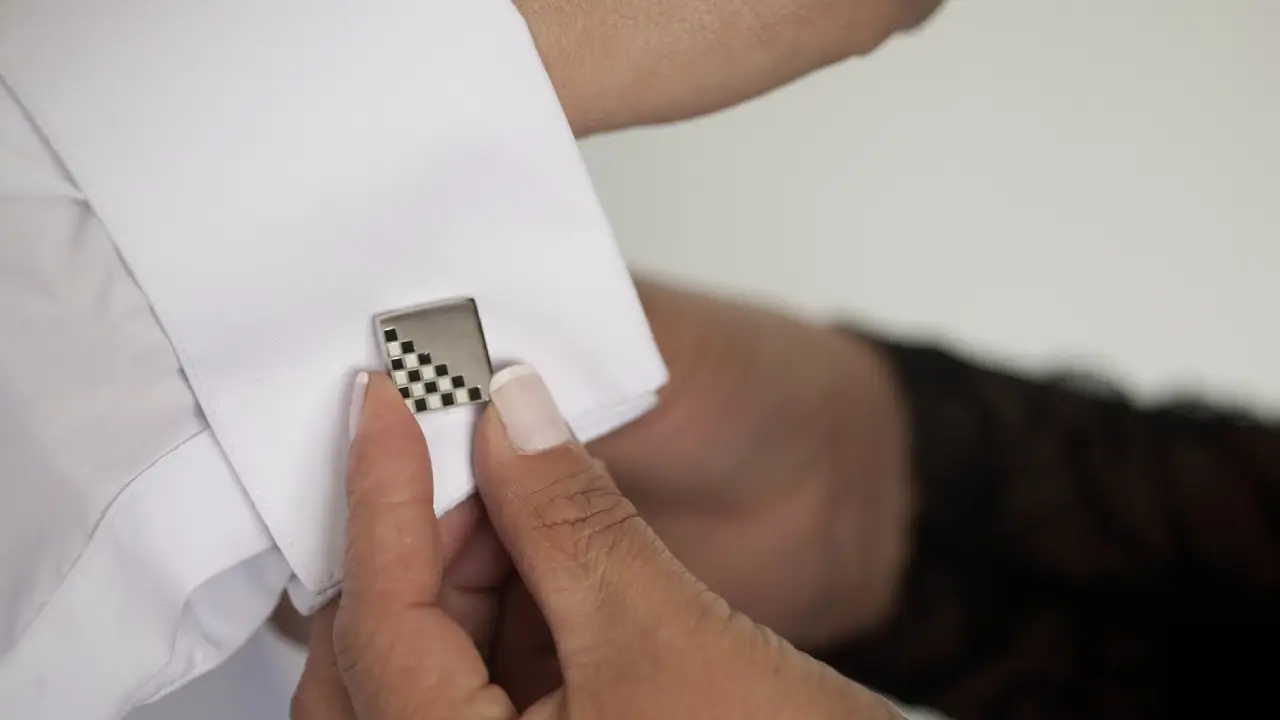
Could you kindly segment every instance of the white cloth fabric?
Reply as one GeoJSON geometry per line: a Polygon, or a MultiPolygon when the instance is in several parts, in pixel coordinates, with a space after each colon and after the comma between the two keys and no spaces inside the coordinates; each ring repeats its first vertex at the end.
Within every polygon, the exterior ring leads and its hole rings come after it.
{"type": "MultiPolygon", "coordinates": [[[[261,625],[286,583],[296,604],[309,611],[334,592],[340,579],[345,413],[352,373],[381,364],[371,322],[377,313],[459,295],[476,298],[496,365],[525,360],[540,368],[579,436],[591,440],[651,408],[666,373],[569,131],[522,20],[504,0],[373,0],[355,5],[294,0],[126,0],[90,4],[59,0],[0,0],[0,438],[0,717],[115,718],[217,666],[261,625]]],[[[469,495],[472,408],[419,416],[435,462],[438,512],[469,495]]]]}
{"type": "Polygon", "coordinates": [[[289,706],[305,663],[305,649],[282,636],[268,625],[258,632],[228,660],[213,670],[161,699],[138,708],[128,715],[126,720],[286,720],[289,716],[289,706]]]}

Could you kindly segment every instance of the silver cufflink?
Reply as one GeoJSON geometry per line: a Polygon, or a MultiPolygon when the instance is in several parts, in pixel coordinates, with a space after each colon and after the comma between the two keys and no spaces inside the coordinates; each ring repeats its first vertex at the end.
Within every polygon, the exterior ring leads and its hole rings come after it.
{"type": "Polygon", "coordinates": [[[471,299],[465,298],[420,306],[378,316],[375,321],[389,372],[406,404],[415,414],[487,401],[492,368],[476,303],[471,299]]]}

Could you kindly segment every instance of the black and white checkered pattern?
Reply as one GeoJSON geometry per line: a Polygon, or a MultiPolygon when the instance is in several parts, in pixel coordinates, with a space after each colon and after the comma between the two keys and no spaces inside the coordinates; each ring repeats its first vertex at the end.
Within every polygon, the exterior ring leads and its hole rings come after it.
{"type": "Polygon", "coordinates": [[[482,399],[482,389],[477,386],[467,387],[463,375],[450,375],[447,363],[434,363],[430,353],[418,351],[413,340],[400,338],[396,328],[387,326],[384,330],[385,350],[388,358],[392,378],[410,410],[417,413],[477,402],[482,399]]]}

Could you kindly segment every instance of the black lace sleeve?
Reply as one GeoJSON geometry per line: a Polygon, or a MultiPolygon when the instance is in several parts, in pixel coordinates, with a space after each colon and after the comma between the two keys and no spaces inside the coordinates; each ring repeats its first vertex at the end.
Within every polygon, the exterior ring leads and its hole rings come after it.
{"type": "Polygon", "coordinates": [[[1119,395],[986,369],[940,349],[886,343],[911,410],[915,472],[922,503],[914,552],[897,615],[883,629],[824,655],[838,671],[905,702],[934,706],[956,719],[1228,717],[1233,711],[1276,712],[1272,676],[1280,646],[1280,429],[1235,412],[1184,405],[1142,409],[1119,395]]]}

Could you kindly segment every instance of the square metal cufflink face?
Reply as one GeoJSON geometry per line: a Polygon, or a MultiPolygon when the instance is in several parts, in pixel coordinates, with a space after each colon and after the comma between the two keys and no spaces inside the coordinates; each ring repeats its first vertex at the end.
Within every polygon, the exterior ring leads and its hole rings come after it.
{"type": "Polygon", "coordinates": [[[420,306],[378,316],[375,320],[387,367],[407,406],[416,414],[487,401],[492,368],[476,303],[471,299],[459,299],[420,306]]]}

